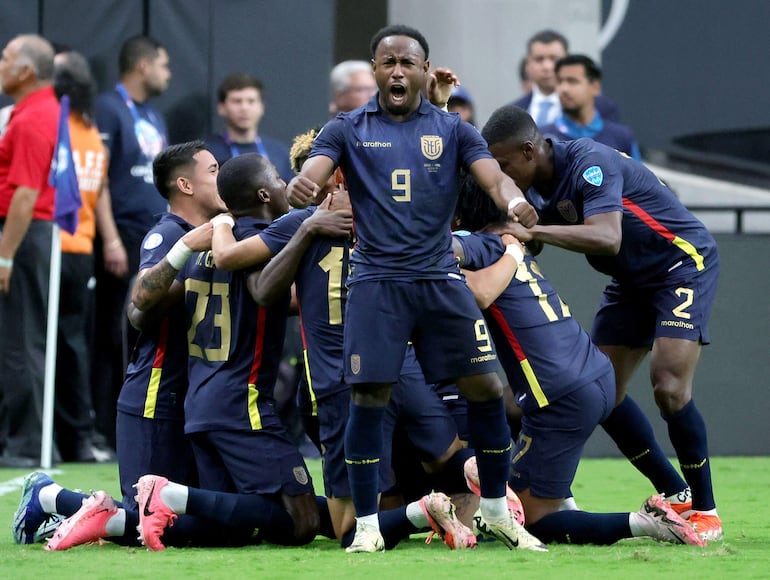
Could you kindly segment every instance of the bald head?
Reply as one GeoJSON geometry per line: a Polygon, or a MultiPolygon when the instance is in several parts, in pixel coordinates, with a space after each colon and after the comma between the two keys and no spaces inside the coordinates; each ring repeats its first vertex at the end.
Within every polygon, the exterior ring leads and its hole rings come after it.
{"type": "Polygon", "coordinates": [[[54,65],[54,50],[51,44],[45,39],[37,35],[28,34],[16,36],[11,42],[17,53],[17,65],[28,65],[34,70],[37,80],[44,81],[50,81],[53,79],[54,65]]]}

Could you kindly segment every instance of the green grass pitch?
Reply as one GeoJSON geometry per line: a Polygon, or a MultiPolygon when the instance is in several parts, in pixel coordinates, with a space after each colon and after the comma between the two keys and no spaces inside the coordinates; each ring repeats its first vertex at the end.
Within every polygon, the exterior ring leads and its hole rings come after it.
{"type": "MultiPolygon", "coordinates": [[[[139,548],[125,548],[111,544],[83,546],[61,553],[44,552],[42,545],[16,546],[11,538],[10,525],[19,497],[20,478],[27,472],[0,468],[0,516],[5,532],[0,533],[0,578],[48,580],[60,579],[143,578],[158,580],[167,578],[290,579],[392,578],[449,579],[549,578],[571,580],[586,578],[695,578],[770,578],[770,526],[767,500],[770,489],[770,457],[720,458],[711,459],[716,495],[725,531],[725,541],[702,548],[661,544],[645,539],[624,541],[610,547],[553,545],[547,554],[508,550],[496,542],[483,542],[475,551],[451,552],[439,541],[424,545],[425,534],[415,536],[385,554],[346,554],[335,542],[320,538],[304,548],[283,548],[266,545],[234,549],[169,549],[161,553],[151,553],[139,548]]],[[[580,508],[593,511],[634,511],[652,491],[646,481],[623,459],[586,459],[581,463],[573,489],[580,508]]],[[[53,478],[63,486],[99,489],[118,495],[117,465],[96,465],[62,464],[53,478]]],[[[309,462],[316,481],[320,481],[320,463],[309,462]]]]}

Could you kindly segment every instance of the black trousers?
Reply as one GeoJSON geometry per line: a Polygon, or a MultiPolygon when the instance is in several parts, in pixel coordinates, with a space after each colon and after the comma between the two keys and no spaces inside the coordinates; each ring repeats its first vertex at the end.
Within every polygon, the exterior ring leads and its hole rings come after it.
{"type": "Polygon", "coordinates": [[[62,259],[58,327],[56,383],[55,418],[56,439],[63,461],[72,461],[76,459],[78,446],[86,444],[90,440],[94,426],[94,414],[90,381],[94,293],[93,289],[88,286],[93,274],[93,254],[62,253],[62,259]]]}
{"type": "MultiPolygon", "coordinates": [[[[33,220],[15,255],[9,294],[0,294],[0,447],[6,455],[40,459],[47,318],[52,231],[52,221],[33,220]]],[[[6,225],[2,219],[0,230],[6,225]]]]}

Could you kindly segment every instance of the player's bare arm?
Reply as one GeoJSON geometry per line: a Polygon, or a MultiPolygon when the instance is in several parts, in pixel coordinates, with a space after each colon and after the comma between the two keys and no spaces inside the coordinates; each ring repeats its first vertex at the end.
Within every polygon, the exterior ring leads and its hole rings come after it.
{"type": "Polygon", "coordinates": [[[478,271],[463,270],[467,284],[473,293],[478,306],[483,310],[489,307],[509,285],[518,268],[518,264],[523,260],[523,249],[519,241],[511,235],[506,234],[501,237],[507,251],[493,264],[478,271]]]}
{"type": "Polygon", "coordinates": [[[352,212],[349,208],[335,211],[328,209],[333,198],[330,193],[319,207],[315,213],[303,222],[287,244],[267,265],[263,270],[259,279],[259,283],[254,290],[253,295],[256,301],[261,305],[269,305],[289,289],[294,280],[301,260],[315,236],[338,237],[346,237],[351,234],[352,224],[352,212]]]}
{"type": "Polygon", "coordinates": [[[189,257],[192,253],[211,249],[212,227],[210,223],[206,223],[186,233],[160,262],[149,268],[145,268],[138,273],[132,292],[132,303],[137,309],[146,311],[154,307],[163,299],[179,271],[186,261],[180,257],[176,258],[174,254],[180,254],[180,250],[189,257]]]}
{"type": "Polygon", "coordinates": [[[622,239],[622,212],[617,211],[593,215],[585,219],[584,224],[572,225],[537,225],[525,232],[518,230],[523,237],[518,238],[525,242],[532,240],[560,247],[571,251],[596,255],[618,255],[622,239]]]}
{"type": "Polygon", "coordinates": [[[184,285],[176,279],[174,279],[162,298],[152,307],[145,310],[138,309],[132,300],[127,306],[126,311],[129,321],[134,328],[140,331],[149,326],[158,323],[167,313],[169,308],[184,299],[184,285]]]}
{"type": "Polygon", "coordinates": [[[532,227],[538,222],[538,216],[536,210],[526,200],[523,194],[512,179],[502,172],[497,161],[487,158],[482,158],[471,164],[470,170],[475,179],[494,201],[498,208],[505,212],[512,220],[520,223],[526,227],[532,227]]]}
{"type": "Polygon", "coordinates": [[[268,261],[272,256],[272,252],[258,234],[237,242],[232,232],[232,226],[220,221],[213,228],[212,244],[211,248],[215,265],[218,269],[232,271],[261,264],[268,261]]]}
{"type": "Polygon", "coordinates": [[[323,155],[319,155],[306,160],[302,167],[301,173],[291,180],[286,189],[286,194],[290,204],[294,207],[299,208],[304,208],[311,204],[315,198],[317,193],[327,182],[334,171],[334,163],[332,159],[323,155]]]}

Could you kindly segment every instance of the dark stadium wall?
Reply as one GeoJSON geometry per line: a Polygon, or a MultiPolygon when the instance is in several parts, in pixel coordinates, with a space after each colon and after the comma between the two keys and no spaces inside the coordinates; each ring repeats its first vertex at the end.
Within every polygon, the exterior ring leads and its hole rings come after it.
{"type": "MultiPolygon", "coordinates": [[[[766,23],[770,21],[770,2],[725,2],[718,0],[648,0],[628,2],[628,9],[621,28],[602,53],[603,91],[619,103],[623,123],[632,126],[642,147],[664,149],[675,136],[695,133],[770,126],[770,109],[766,106],[768,38],[766,23]]],[[[613,0],[603,0],[605,19],[613,0]]]]}
{"type": "MultiPolygon", "coordinates": [[[[156,37],[167,47],[170,56],[172,76],[168,91],[153,102],[166,116],[172,143],[202,137],[222,127],[216,112],[216,86],[228,73],[239,71],[251,73],[263,81],[266,113],[259,131],[288,142],[296,135],[328,119],[328,73],[335,62],[335,23],[337,8],[336,0],[285,0],[278,2],[271,0],[66,0],[41,0],[35,3],[24,0],[4,0],[0,5],[0,42],[3,46],[16,34],[33,32],[82,52],[91,63],[101,91],[113,87],[118,78],[118,51],[123,41],[133,35],[143,33],[156,37]]],[[[8,97],[1,97],[0,106],[9,103],[8,97]]],[[[368,58],[368,49],[365,45],[361,57],[368,58]]]]}

